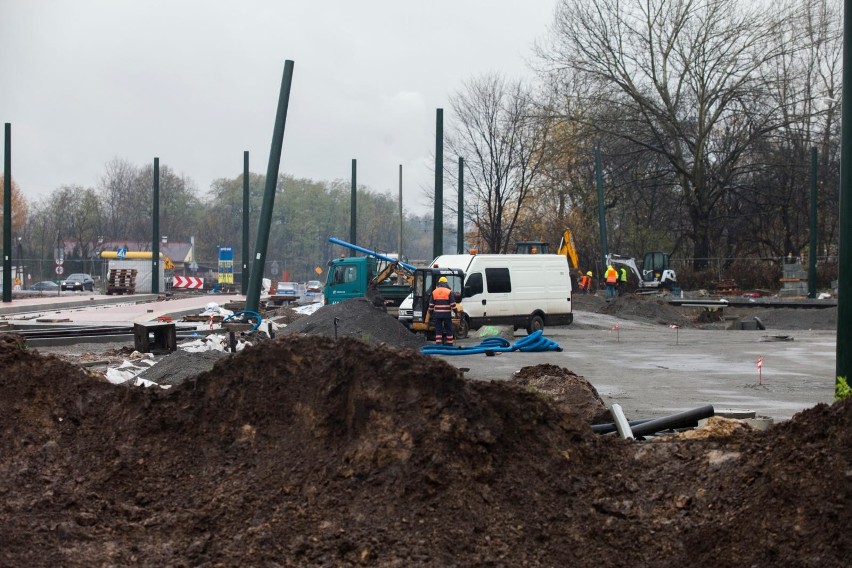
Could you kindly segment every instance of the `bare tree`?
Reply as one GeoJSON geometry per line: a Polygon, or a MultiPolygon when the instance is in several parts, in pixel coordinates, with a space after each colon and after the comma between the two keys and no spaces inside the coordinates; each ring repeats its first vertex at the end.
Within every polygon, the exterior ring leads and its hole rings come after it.
{"type": "Polygon", "coordinates": [[[133,219],[139,216],[141,203],[139,194],[135,189],[134,183],[139,174],[139,169],[127,160],[116,157],[106,164],[104,173],[99,180],[99,192],[103,198],[106,220],[105,233],[108,240],[121,240],[126,239],[130,236],[128,232],[128,219],[133,219]]]}
{"type": "Polygon", "coordinates": [[[529,91],[519,82],[511,82],[496,73],[469,81],[450,101],[457,120],[447,137],[447,145],[455,154],[464,158],[466,203],[470,204],[465,215],[474,225],[490,252],[507,252],[521,210],[538,180],[543,156],[542,147],[547,135],[546,122],[538,120],[537,108],[529,91]]]}
{"type": "Polygon", "coordinates": [[[537,48],[539,56],[554,74],[579,75],[585,83],[598,85],[593,103],[611,110],[604,117],[595,117],[593,124],[602,134],[623,138],[666,159],[679,186],[690,220],[689,237],[692,241],[695,268],[703,268],[711,255],[714,209],[730,190],[741,171],[743,155],[754,141],[778,126],[778,114],[772,100],[765,97],[763,71],[788,47],[775,41],[776,10],[756,3],[745,3],[732,0],[565,0],[558,6],[550,43],[537,48]]]}

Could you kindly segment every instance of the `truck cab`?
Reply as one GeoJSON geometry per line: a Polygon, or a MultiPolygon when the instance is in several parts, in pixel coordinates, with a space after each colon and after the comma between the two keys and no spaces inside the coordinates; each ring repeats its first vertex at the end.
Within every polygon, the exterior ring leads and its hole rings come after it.
{"type": "Polygon", "coordinates": [[[359,297],[369,296],[374,292],[383,299],[385,305],[398,306],[407,297],[411,290],[407,282],[400,282],[394,283],[391,278],[384,282],[375,282],[372,291],[370,286],[385,267],[385,262],[372,257],[344,257],[331,261],[324,290],[325,304],[332,304],[359,297]]]}

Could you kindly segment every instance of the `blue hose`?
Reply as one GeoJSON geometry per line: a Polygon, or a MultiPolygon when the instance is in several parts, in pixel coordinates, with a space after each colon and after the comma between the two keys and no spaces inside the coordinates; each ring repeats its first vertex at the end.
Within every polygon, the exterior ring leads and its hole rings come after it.
{"type": "Polygon", "coordinates": [[[256,319],[257,321],[252,327],[249,331],[254,331],[258,329],[262,321],[262,318],[259,313],[252,311],[247,310],[243,311],[240,311],[228,316],[222,320],[223,323],[236,317],[245,314],[249,316],[244,318],[245,320],[256,319]]]}
{"type": "Polygon", "coordinates": [[[538,330],[512,344],[507,340],[501,337],[491,337],[484,340],[478,345],[468,347],[441,345],[424,345],[420,350],[422,354],[441,355],[465,355],[516,351],[527,352],[556,351],[562,351],[561,347],[554,341],[543,336],[542,331],[538,330]]]}

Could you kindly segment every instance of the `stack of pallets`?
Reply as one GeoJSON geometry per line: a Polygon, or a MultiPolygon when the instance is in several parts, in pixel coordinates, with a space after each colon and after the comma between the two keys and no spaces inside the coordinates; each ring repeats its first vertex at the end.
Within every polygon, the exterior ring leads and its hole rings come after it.
{"type": "Polygon", "coordinates": [[[110,269],[109,272],[106,295],[119,294],[134,294],[135,292],[137,269],[110,269]]]}

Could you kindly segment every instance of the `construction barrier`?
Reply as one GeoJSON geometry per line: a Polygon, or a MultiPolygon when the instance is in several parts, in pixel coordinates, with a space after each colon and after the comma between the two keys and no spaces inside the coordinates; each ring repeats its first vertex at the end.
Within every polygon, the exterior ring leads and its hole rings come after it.
{"type": "Polygon", "coordinates": [[[172,280],[172,287],[176,289],[203,289],[204,285],[204,279],[197,277],[174,276],[172,280]]]}

